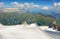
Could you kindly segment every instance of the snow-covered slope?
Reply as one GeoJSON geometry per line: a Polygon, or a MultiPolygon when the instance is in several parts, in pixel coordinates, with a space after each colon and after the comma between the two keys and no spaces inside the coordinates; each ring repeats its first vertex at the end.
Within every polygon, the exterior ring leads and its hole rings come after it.
{"type": "MultiPolygon", "coordinates": [[[[50,37],[40,30],[35,26],[36,27],[26,27],[26,24],[25,26],[23,25],[16,25],[12,26],[1,26],[0,29],[0,39],[54,39],[50,37]]],[[[31,25],[30,24],[30,26],[31,26],[31,25]]]]}

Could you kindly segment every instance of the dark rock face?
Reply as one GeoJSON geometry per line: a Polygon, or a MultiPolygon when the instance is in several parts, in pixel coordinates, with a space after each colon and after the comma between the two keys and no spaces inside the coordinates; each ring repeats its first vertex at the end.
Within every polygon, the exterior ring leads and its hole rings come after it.
{"type": "Polygon", "coordinates": [[[57,30],[60,31],[60,26],[59,27],[58,25],[57,30]]]}

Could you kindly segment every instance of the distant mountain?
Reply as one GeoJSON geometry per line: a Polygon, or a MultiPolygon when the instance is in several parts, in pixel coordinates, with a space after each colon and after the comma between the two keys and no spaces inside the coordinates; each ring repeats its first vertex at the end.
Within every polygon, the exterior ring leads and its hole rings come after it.
{"type": "Polygon", "coordinates": [[[57,18],[60,18],[60,13],[53,12],[48,10],[43,10],[43,9],[39,11],[35,11],[34,13],[38,13],[46,15],[50,15],[57,18]]]}
{"type": "Polygon", "coordinates": [[[39,13],[47,15],[51,15],[52,13],[48,10],[41,9],[39,10],[35,10],[31,12],[34,13],[39,13]]]}
{"type": "Polygon", "coordinates": [[[51,14],[53,17],[60,18],[60,13],[50,12],[53,14],[51,14]]]}
{"type": "Polygon", "coordinates": [[[60,18],[60,13],[57,13],[53,15],[57,18],[60,18]]]}

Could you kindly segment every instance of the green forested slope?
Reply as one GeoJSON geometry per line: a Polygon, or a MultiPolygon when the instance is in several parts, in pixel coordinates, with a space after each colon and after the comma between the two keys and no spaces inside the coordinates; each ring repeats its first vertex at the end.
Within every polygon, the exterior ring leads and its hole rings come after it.
{"type": "MultiPolygon", "coordinates": [[[[38,13],[37,14],[26,14],[26,13],[21,14],[17,12],[10,12],[10,13],[0,13],[0,23],[4,24],[4,25],[16,25],[16,24],[22,24],[22,22],[26,21],[29,25],[30,23],[36,23],[40,25],[49,25],[52,21],[57,20],[55,18],[49,15],[38,14],[38,13]]],[[[59,21],[58,22],[60,23],[59,21]]],[[[57,19],[58,20],[58,19],[57,19]]]]}

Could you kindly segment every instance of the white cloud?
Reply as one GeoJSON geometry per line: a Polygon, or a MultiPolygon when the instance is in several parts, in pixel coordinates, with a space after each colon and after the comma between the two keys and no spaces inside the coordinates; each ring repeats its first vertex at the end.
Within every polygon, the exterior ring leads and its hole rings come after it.
{"type": "Polygon", "coordinates": [[[60,2],[56,3],[55,1],[54,6],[55,7],[60,7],[60,2]]]}
{"type": "Polygon", "coordinates": [[[13,4],[15,8],[16,6],[19,10],[20,8],[22,12],[24,9],[25,12],[29,10],[29,9],[38,8],[39,10],[40,5],[39,5],[32,3],[23,3],[14,2],[10,3],[13,4]]]}
{"type": "Polygon", "coordinates": [[[31,4],[27,3],[24,3],[24,5],[29,6],[31,4]]]}
{"type": "Polygon", "coordinates": [[[4,3],[0,3],[0,7],[3,7],[4,5],[4,3]]]}
{"type": "Polygon", "coordinates": [[[16,5],[20,3],[16,2],[11,2],[11,4],[16,4],[16,5]]]}
{"type": "Polygon", "coordinates": [[[58,6],[57,5],[57,3],[54,3],[54,7],[58,6]]]}
{"type": "Polygon", "coordinates": [[[33,3],[23,3],[23,4],[16,2],[15,2],[10,3],[20,8],[32,8],[36,7],[35,8],[40,6],[33,3]]]}
{"type": "Polygon", "coordinates": [[[48,10],[50,8],[47,6],[43,6],[42,9],[48,10]]]}
{"type": "Polygon", "coordinates": [[[57,2],[55,2],[53,8],[51,10],[56,13],[60,13],[60,2],[55,3],[57,2]]]}
{"type": "MultiPolygon", "coordinates": [[[[25,11],[26,11],[30,9],[40,9],[49,10],[55,12],[60,12],[60,2],[56,3],[56,1],[53,5],[52,8],[48,6],[41,6],[37,4],[31,3],[23,3],[15,2],[10,3],[12,4],[19,9],[25,9],[24,10],[25,11]]],[[[22,10],[22,11],[23,11],[23,10],[22,10]]]]}
{"type": "Polygon", "coordinates": [[[50,10],[56,13],[60,13],[60,7],[54,7],[50,10]]]}
{"type": "Polygon", "coordinates": [[[5,8],[1,11],[6,12],[14,12],[12,11],[16,12],[14,11],[18,12],[21,11],[17,8],[5,8]]]}
{"type": "Polygon", "coordinates": [[[20,4],[17,2],[11,2],[11,4],[13,4],[15,6],[20,7],[20,4]]]}

